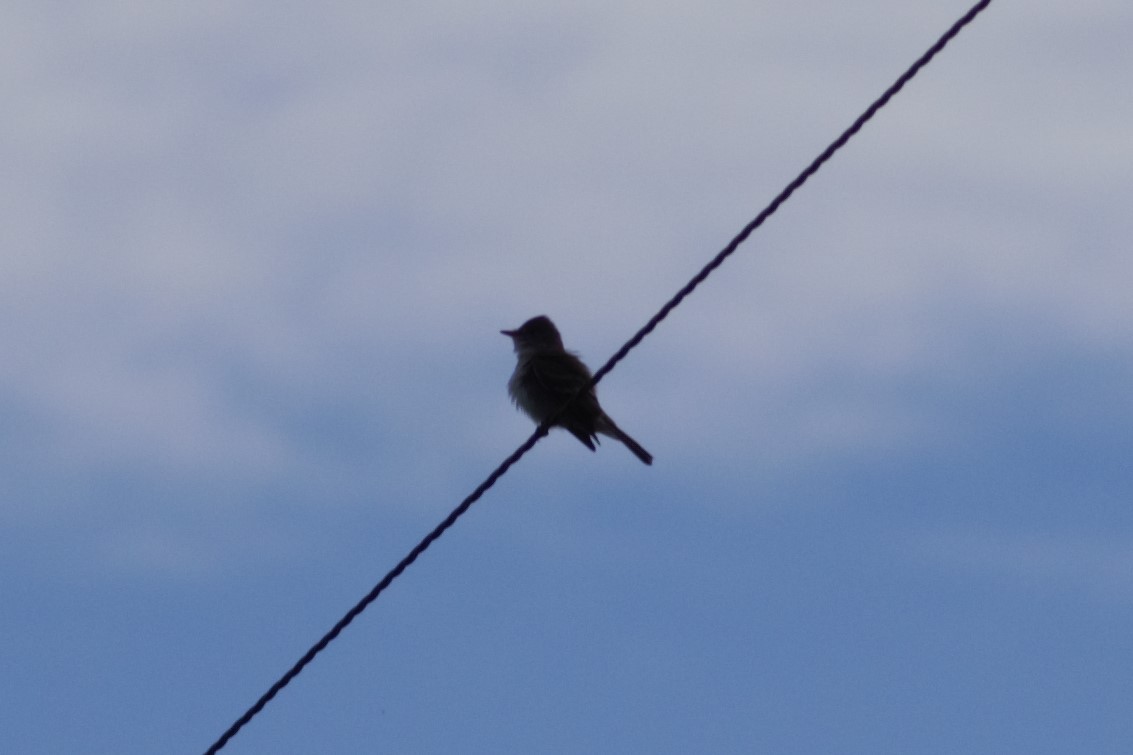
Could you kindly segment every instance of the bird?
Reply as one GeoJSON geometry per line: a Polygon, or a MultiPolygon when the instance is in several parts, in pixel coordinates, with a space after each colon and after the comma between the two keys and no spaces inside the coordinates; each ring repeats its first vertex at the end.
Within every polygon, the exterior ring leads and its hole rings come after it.
{"type": "MultiPolygon", "coordinates": [[[[559,331],[547,315],[532,317],[516,330],[500,330],[502,334],[511,338],[518,363],[508,383],[508,391],[512,401],[536,423],[540,424],[562,407],[591,380],[592,374],[577,355],[565,349],[559,331]]],[[[600,406],[595,389],[592,385],[557,417],[552,424],[567,430],[593,452],[599,435],[605,435],[621,442],[646,465],[652,465],[653,457],[639,443],[619,428],[600,406]]]]}

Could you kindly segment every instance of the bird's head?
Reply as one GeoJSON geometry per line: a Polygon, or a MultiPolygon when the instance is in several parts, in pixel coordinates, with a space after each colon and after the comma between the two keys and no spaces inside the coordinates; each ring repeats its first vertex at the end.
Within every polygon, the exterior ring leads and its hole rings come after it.
{"type": "Polygon", "coordinates": [[[547,351],[561,351],[564,347],[559,333],[553,322],[546,316],[542,315],[530,319],[517,329],[499,331],[504,335],[509,336],[517,353],[547,351]]]}

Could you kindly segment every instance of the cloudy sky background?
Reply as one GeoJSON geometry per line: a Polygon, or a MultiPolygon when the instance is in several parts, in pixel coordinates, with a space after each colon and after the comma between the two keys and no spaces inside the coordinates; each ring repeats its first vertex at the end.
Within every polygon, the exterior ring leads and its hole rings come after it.
{"type": "MultiPolygon", "coordinates": [[[[11,3],[0,12],[0,208],[0,451],[0,731],[12,752],[201,752],[532,430],[504,393],[514,358],[498,330],[546,312],[591,366],[603,361],[960,15],[967,3],[415,3],[11,3]]],[[[614,443],[592,454],[563,432],[547,438],[227,747],[226,752],[1126,752],[1133,733],[1133,254],[1129,192],[1133,169],[1133,7],[1117,1],[1011,3],[998,1],[601,384],[605,408],[657,458],[648,469],[614,443]]]]}

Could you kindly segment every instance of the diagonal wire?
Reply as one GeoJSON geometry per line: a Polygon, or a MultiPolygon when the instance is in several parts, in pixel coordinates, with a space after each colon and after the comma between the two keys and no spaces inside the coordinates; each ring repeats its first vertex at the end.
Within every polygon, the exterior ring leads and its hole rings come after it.
{"type": "MultiPolygon", "coordinates": [[[[683,287],[594,374],[589,384],[581,389],[575,398],[595,385],[608,373],[717,268],[799,188],[839,150],[970,22],[990,4],[991,0],[980,0],[959,19],[838,137],[793,180],[707,264],[683,287]]],[[[427,535],[276,682],[208,748],[205,755],[214,755],[253,718],[432,544],[547,433],[550,426],[573,400],[539,425],[530,437],[511,454],[440,523],[427,535]]]]}

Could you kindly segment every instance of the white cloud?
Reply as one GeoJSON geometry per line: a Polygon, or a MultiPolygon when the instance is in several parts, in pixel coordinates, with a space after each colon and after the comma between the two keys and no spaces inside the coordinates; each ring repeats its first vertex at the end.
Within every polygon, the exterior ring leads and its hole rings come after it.
{"type": "Polygon", "coordinates": [[[1118,537],[1072,535],[1062,532],[1041,533],[971,530],[959,532],[942,532],[914,538],[914,547],[920,559],[928,558],[938,563],[979,576],[1016,579],[1038,588],[1083,590],[1098,597],[1128,599],[1133,593],[1133,543],[1118,537]]]}
{"type": "MultiPolygon", "coordinates": [[[[382,424],[391,437],[415,437],[433,416],[460,417],[487,373],[499,374],[498,412],[510,412],[501,390],[511,357],[494,330],[547,311],[595,367],[911,60],[959,10],[884,3],[810,10],[719,3],[707,8],[618,5],[425,4],[387,9],[343,2],[301,12],[253,4],[206,3],[183,9],[122,2],[63,14],[37,3],[8,7],[2,27],[7,111],[0,148],[7,243],[0,265],[0,334],[8,352],[0,367],[0,391],[73,447],[72,461],[96,466],[106,457],[158,468],[270,476],[301,468],[310,445],[285,417],[332,403],[382,424]],[[249,410],[248,390],[288,406],[249,410]]],[[[1133,352],[1127,212],[1110,194],[1129,159],[1127,101],[1112,57],[1093,54],[1124,5],[1094,3],[1060,54],[1015,42],[1009,9],[994,7],[668,321],[604,387],[632,418],[660,405],[690,433],[725,444],[729,433],[751,433],[789,457],[832,447],[893,447],[924,434],[934,411],[884,389],[915,377],[972,388],[1073,343],[1111,352],[1120,370],[1133,352]],[[1029,330],[1022,349],[994,345],[1029,330]]],[[[1053,6],[1026,19],[1048,36],[1066,19],[1053,6]]]]}

